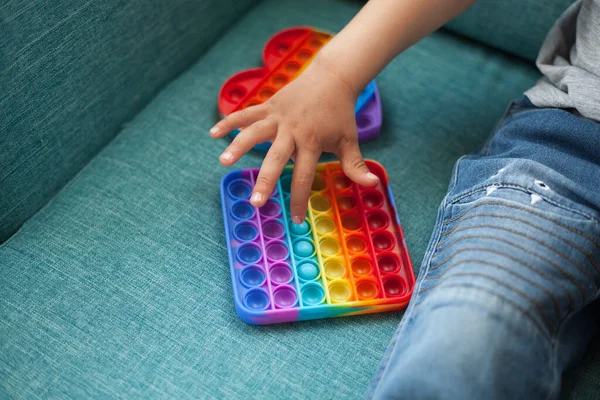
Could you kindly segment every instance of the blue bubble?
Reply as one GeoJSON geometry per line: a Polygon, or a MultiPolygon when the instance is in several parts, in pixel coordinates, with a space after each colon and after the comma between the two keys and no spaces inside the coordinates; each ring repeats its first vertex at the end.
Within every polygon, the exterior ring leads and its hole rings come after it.
{"type": "Polygon", "coordinates": [[[309,224],[306,220],[299,224],[290,223],[290,231],[295,235],[303,235],[309,232],[310,230],[310,226],[309,224]]]}
{"type": "Polygon", "coordinates": [[[255,266],[251,266],[242,270],[240,278],[241,278],[242,282],[248,286],[258,286],[263,284],[265,280],[265,275],[261,269],[255,266]]]}
{"type": "Polygon", "coordinates": [[[302,262],[297,265],[297,272],[300,279],[307,281],[313,280],[317,278],[319,274],[319,270],[318,266],[311,262],[302,262]]]}
{"type": "Polygon", "coordinates": [[[266,308],[269,304],[269,299],[267,295],[264,291],[260,290],[252,290],[246,295],[245,300],[246,306],[251,309],[257,310],[261,310],[266,308]]]}
{"type": "Polygon", "coordinates": [[[231,182],[228,187],[229,194],[234,198],[240,198],[245,199],[249,198],[251,193],[252,189],[251,185],[246,180],[238,179],[231,182]]]}
{"type": "Polygon", "coordinates": [[[261,256],[261,251],[256,245],[246,244],[239,247],[238,252],[238,258],[241,262],[250,264],[260,260],[261,256]]]}
{"type": "Polygon", "coordinates": [[[315,283],[311,283],[304,286],[301,291],[303,303],[306,305],[315,305],[321,303],[324,297],[324,292],[323,288],[319,285],[315,283]]]}
{"type": "Polygon", "coordinates": [[[297,256],[302,257],[308,257],[312,255],[314,251],[314,247],[312,243],[310,241],[306,240],[300,240],[294,243],[294,251],[297,256]]]}

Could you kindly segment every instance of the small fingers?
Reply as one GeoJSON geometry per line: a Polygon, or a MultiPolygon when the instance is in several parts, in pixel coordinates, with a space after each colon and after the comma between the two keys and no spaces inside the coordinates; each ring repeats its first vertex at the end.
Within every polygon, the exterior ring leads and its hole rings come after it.
{"type": "Polygon", "coordinates": [[[250,200],[253,205],[260,208],[267,200],[273,191],[282,172],[293,151],[293,141],[286,139],[279,139],[274,141],[263,162],[254,187],[253,193],[250,200]]]}
{"type": "Polygon", "coordinates": [[[259,143],[262,143],[275,137],[277,130],[277,125],[275,121],[267,119],[256,122],[247,128],[242,130],[220,156],[219,158],[222,164],[228,166],[232,165],[236,162],[247,152],[259,143]]]}
{"type": "Polygon", "coordinates": [[[359,149],[358,140],[351,140],[346,138],[341,141],[338,154],[344,173],[353,181],[363,186],[373,186],[377,184],[379,180],[377,176],[370,172],[359,149]]]}
{"type": "Polygon", "coordinates": [[[267,108],[263,105],[257,105],[232,113],[227,116],[210,129],[210,135],[214,138],[219,138],[224,136],[232,130],[248,126],[266,117],[267,115],[267,108]]]}
{"type": "Polygon", "coordinates": [[[319,157],[319,152],[310,151],[305,149],[300,149],[296,154],[296,159],[293,172],[291,188],[290,210],[292,217],[292,222],[296,224],[302,223],[305,218],[312,184],[314,179],[317,164],[319,157]]]}

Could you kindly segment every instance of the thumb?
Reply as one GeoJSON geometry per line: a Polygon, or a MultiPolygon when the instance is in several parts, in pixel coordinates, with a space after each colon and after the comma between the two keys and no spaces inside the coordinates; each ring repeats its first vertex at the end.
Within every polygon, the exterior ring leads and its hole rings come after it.
{"type": "Polygon", "coordinates": [[[345,174],[353,181],[363,186],[373,186],[377,184],[379,180],[376,175],[370,172],[362,156],[358,143],[357,134],[355,134],[353,140],[345,136],[340,143],[338,154],[340,159],[342,168],[345,174]]]}

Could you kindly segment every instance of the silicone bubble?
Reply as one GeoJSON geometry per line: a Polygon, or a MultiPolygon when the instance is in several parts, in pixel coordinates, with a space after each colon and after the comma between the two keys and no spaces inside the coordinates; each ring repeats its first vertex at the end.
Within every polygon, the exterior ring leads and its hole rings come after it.
{"type": "Polygon", "coordinates": [[[345,195],[337,197],[337,201],[338,207],[341,211],[350,210],[356,207],[356,198],[352,195],[345,195]]]}
{"type": "Polygon", "coordinates": [[[276,289],[273,293],[273,298],[275,306],[279,308],[286,308],[293,307],[297,300],[297,296],[295,290],[291,287],[287,286],[283,286],[276,289]]]}
{"type": "Polygon", "coordinates": [[[384,279],[383,284],[386,295],[391,296],[399,296],[403,294],[405,290],[405,284],[401,278],[394,276],[384,279]]]}
{"type": "Polygon", "coordinates": [[[231,212],[232,217],[238,220],[250,219],[254,216],[255,210],[253,206],[249,202],[245,200],[241,200],[236,202],[232,205],[231,212]]]}
{"type": "Polygon", "coordinates": [[[288,83],[289,79],[284,75],[278,74],[279,75],[275,75],[272,79],[272,84],[276,87],[281,87],[288,83]]]}
{"type": "Polygon", "coordinates": [[[322,254],[326,257],[337,255],[340,251],[340,246],[338,242],[338,241],[331,237],[326,237],[326,238],[320,241],[319,246],[321,254],[322,254]]]}
{"type": "Polygon", "coordinates": [[[341,216],[341,222],[344,229],[351,231],[355,231],[361,228],[362,227],[362,223],[361,219],[359,215],[354,213],[347,213],[341,216]]]}
{"type": "Polygon", "coordinates": [[[309,306],[319,304],[324,301],[325,294],[324,290],[322,286],[316,283],[307,283],[302,287],[301,292],[302,300],[305,305],[309,306]]]}
{"type": "Polygon", "coordinates": [[[367,221],[370,228],[375,229],[384,229],[389,225],[390,219],[387,213],[383,211],[379,210],[375,210],[367,213],[367,221]]]}
{"type": "Polygon", "coordinates": [[[326,187],[326,182],[322,174],[316,174],[314,178],[311,188],[312,191],[317,192],[324,190],[326,187]]]}
{"type": "Polygon", "coordinates": [[[300,262],[296,265],[297,274],[300,279],[306,281],[310,281],[314,280],[318,278],[320,273],[319,268],[316,263],[307,260],[300,262]]]}
{"type": "Polygon", "coordinates": [[[356,291],[358,296],[363,299],[372,299],[376,297],[378,293],[378,289],[377,285],[374,281],[368,280],[363,280],[356,283],[356,291]]]}
{"type": "Polygon", "coordinates": [[[267,294],[264,290],[257,289],[253,289],[246,294],[245,299],[245,304],[249,309],[256,310],[261,310],[266,309],[269,305],[269,298],[267,294]]]}
{"type": "Polygon", "coordinates": [[[228,186],[228,194],[234,199],[248,199],[252,191],[251,183],[242,179],[236,179],[231,182],[228,186]]]}
{"type": "Polygon", "coordinates": [[[348,250],[355,253],[358,252],[365,252],[367,249],[367,245],[363,237],[356,235],[355,235],[348,237],[346,240],[346,245],[348,250]]]}
{"type": "Polygon", "coordinates": [[[300,64],[296,62],[290,61],[292,62],[287,62],[284,66],[285,71],[290,74],[294,74],[298,72],[300,68],[300,64]]]}
{"type": "Polygon", "coordinates": [[[267,217],[275,217],[279,216],[281,212],[281,208],[278,202],[272,199],[269,199],[263,206],[259,208],[259,211],[262,216],[267,217]]]}
{"type": "Polygon", "coordinates": [[[292,268],[288,264],[282,263],[275,263],[270,268],[269,275],[272,282],[276,284],[285,284],[290,282],[293,276],[292,268]]]}
{"type": "Polygon", "coordinates": [[[315,249],[314,245],[311,240],[305,238],[301,238],[303,239],[298,239],[293,242],[293,248],[294,254],[298,256],[303,258],[313,256],[315,249]]]}
{"type": "Polygon", "coordinates": [[[377,250],[388,250],[394,247],[394,238],[389,232],[385,231],[381,231],[373,235],[373,244],[377,250]]]}
{"type": "Polygon", "coordinates": [[[317,49],[318,49],[323,46],[324,43],[320,40],[317,38],[313,38],[315,39],[310,40],[309,45],[314,48],[317,49]]]}
{"type": "Polygon", "coordinates": [[[395,254],[391,253],[384,253],[379,255],[377,259],[378,266],[381,271],[385,273],[390,273],[395,272],[399,270],[401,266],[401,262],[395,254]]]}
{"type": "Polygon", "coordinates": [[[340,281],[333,281],[329,286],[329,292],[331,300],[336,303],[346,302],[351,296],[351,291],[347,283],[344,281],[338,280],[340,281]]]}
{"type": "Polygon", "coordinates": [[[310,232],[310,227],[309,223],[305,220],[300,224],[295,224],[291,222],[290,221],[289,228],[291,232],[291,233],[297,236],[305,235],[310,232]]]}
{"type": "Polygon", "coordinates": [[[301,49],[297,54],[298,59],[305,61],[311,58],[313,54],[312,51],[311,51],[307,49],[301,49]]]}
{"type": "Polygon", "coordinates": [[[283,241],[276,240],[268,243],[265,249],[267,257],[271,260],[276,261],[285,260],[288,256],[289,252],[287,247],[283,241]]]}
{"type": "Polygon", "coordinates": [[[330,218],[326,217],[320,217],[322,218],[317,218],[314,223],[316,231],[321,235],[323,235],[334,232],[335,230],[335,225],[334,221],[330,218]]]}
{"type": "Polygon", "coordinates": [[[234,235],[237,240],[242,241],[250,241],[255,239],[258,235],[258,229],[254,223],[247,221],[242,221],[237,224],[234,229],[234,235]]]}
{"type": "Polygon", "coordinates": [[[312,209],[318,212],[323,212],[327,211],[332,207],[328,198],[323,196],[316,195],[310,198],[310,204],[312,208],[312,209]]]}
{"type": "Polygon", "coordinates": [[[273,95],[275,91],[276,90],[266,87],[259,90],[258,95],[263,101],[268,99],[273,96],[273,95]]]}
{"type": "Polygon", "coordinates": [[[337,259],[330,259],[324,262],[324,270],[327,277],[331,279],[342,278],[345,274],[345,267],[342,261],[337,259]]]}
{"type": "Polygon", "coordinates": [[[240,276],[242,283],[248,287],[254,286],[258,286],[262,285],[265,281],[265,274],[262,268],[255,265],[251,265],[246,267],[241,271],[240,276]]]}
{"type": "Polygon", "coordinates": [[[367,207],[371,208],[376,207],[380,207],[383,203],[383,197],[381,193],[375,190],[368,190],[363,193],[362,198],[363,202],[367,207]]]}
{"type": "Polygon", "coordinates": [[[247,93],[245,88],[241,86],[237,86],[232,88],[228,91],[226,95],[229,101],[236,103],[240,101],[245,97],[246,93],[247,93]]]}
{"type": "Polygon", "coordinates": [[[276,239],[281,237],[285,234],[285,229],[282,223],[277,220],[273,219],[274,220],[266,220],[263,224],[263,235],[268,239],[276,239]]]}
{"type": "Polygon", "coordinates": [[[261,250],[258,246],[252,243],[245,243],[238,248],[237,255],[238,258],[242,263],[251,264],[255,263],[260,260],[262,255],[261,250]]]}
{"type": "Polygon", "coordinates": [[[371,262],[367,259],[362,257],[358,257],[351,262],[352,272],[358,275],[366,275],[370,274],[372,270],[372,266],[371,262]]]}
{"type": "Polygon", "coordinates": [[[276,47],[276,51],[281,55],[285,55],[290,49],[290,44],[289,44],[285,42],[280,42],[276,47]]]}
{"type": "Polygon", "coordinates": [[[338,173],[334,175],[332,179],[334,188],[337,190],[342,190],[346,189],[350,187],[352,182],[349,178],[342,173],[338,173]]]}

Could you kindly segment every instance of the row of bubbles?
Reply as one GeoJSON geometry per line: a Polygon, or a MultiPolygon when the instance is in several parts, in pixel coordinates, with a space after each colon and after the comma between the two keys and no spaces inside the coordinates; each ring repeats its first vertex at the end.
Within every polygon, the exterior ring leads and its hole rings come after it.
{"type": "Polygon", "coordinates": [[[286,208],[286,216],[290,229],[290,233],[293,243],[293,249],[295,257],[295,268],[300,286],[302,305],[308,307],[326,303],[326,292],[324,286],[324,281],[323,272],[320,266],[314,234],[309,219],[305,219],[301,224],[292,224],[289,203],[291,176],[292,171],[286,168],[280,180],[286,208]]]}
{"type": "MultiPolygon", "coordinates": [[[[347,250],[344,241],[343,233],[340,229],[337,216],[337,207],[334,203],[334,191],[329,182],[325,171],[319,171],[315,176],[311,189],[311,194],[309,200],[309,212],[315,231],[323,270],[325,277],[324,281],[331,303],[343,303],[356,300],[355,283],[351,272],[347,270],[348,262],[347,250]]],[[[352,241],[356,246],[360,246],[359,242],[361,233],[357,233],[352,241]]],[[[344,185],[347,183],[333,181],[332,185],[344,185]]]]}

